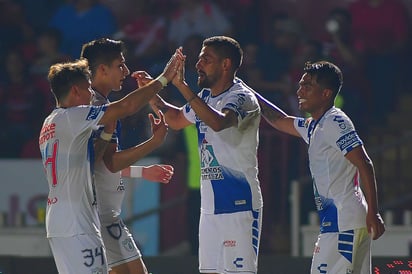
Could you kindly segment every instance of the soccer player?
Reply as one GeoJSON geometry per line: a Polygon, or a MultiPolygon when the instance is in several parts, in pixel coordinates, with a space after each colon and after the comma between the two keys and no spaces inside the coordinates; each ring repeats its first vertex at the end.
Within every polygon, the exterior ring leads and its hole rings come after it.
{"type": "MultiPolygon", "coordinates": [[[[156,96],[149,102],[154,110],[163,112],[170,127],[174,129],[181,129],[195,123],[198,131],[198,143],[201,162],[201,212],[199,228],[199,269],[201,273],[233,273],[244,274],[257,273],[263,202],[258,177],[257,151],[260,116],[260,108],[253,91],[235,76],[242,61],[243,52],[238,42],[227,36],[215,36],[204,40],[196,66],[198,73],[198,85],[202,89],[196,96],[184,80],[183,63],[173,82],[188,103],[180,108],[166,102],[160,96],[156,96]]],[[[135,74],[140,86],[150,79],[149,75],[135,74]]]]}
{"type": "MultiPolygon", "coordinates": [[[[147,269],[142,259],[142,255],[135,242],[132,235],[120,217],[122,205],[125,193],[125,186],[121,178],[121,170],[125,169],[123,176],[142,177],[148,180],[168,183],[173,173],[173,167],[168,165],[156,165],[145,167],[129,166],[145,156],[161,145],[167,133],[167,126],[160,112],[161,119],[155,119],[153,115],[148,114],[151,121],[153,136],[149,140],[128,149],[122,150],[119,144],[120,130],[120,121],[113,136],[108,136],[109,142],[108,147],[98,146],[105,150],[102,160],[96,162],[94,170],[95,175],[98,211],[101,224],[101,231],[107,255],[108,264],[111,269],[111,273],[122,274],[132,273],[137,274],[147,274],[147,269]]],[[[125,50],[123,41],[101,38],[82,45],[81,58],[87,58],[92,75],[91,83],[94,93],[92,104],[97,105],[107,104],[109,94],[113,91],[120,91],[124,80],[130,73],[125,61],[125,50]]],[[[96,131],[96,136],[100,135],[100,131],[96,131]]]]}
{"type": "Polygon", "coordinates": [[[341,70],[334,64],[324,61],[306,63],[303,75],[300,80],[297,92],[300,110],[309,113],[311,117],[303,118],[289,116],[276,106],[257,94],[264,118],[275,128],[283,132],[300,137],[308,144],[309,164],[312,176],[315,202],[320,218],[320,233],[314,250],[311,269],[311,273],[357,273],[362,274],[371,273],[371,239],[376,240],[384,233],[385,229],[383,221],[378,210],[377,186],[373,164],[367,153],[363,143],[358,135],[350,118],[341,110],[334,106],[334,101],[343,84],[343,76],[341,70]]]}
{"type": "Polygon", "coordinates": [[[100,137],[107,140],[107,135],[112,136],[113,125],[119,119],[135,113],[143,106],[175,76],[177,67],[184,58],[176,52],[171,58],[164,71],[156,80],[126,96],[121,100],[101,106],[91,106],[92,92],[87,60],[79,60],[72,62],[55,64],[50,68],[48,76],[52,92],[55,97],[57,106],[45,120],[39,136],[39,144],[45,171],[49,187],[49,191],[46,212],[46,227],[47,235],[55,261],[59,273],[108,273],[105,251],[100,232],[100,223],[98,218],[92,167],[94,155],[92,133],[98,126],[105,126],[109,131],[104,131],[100,137]]]}

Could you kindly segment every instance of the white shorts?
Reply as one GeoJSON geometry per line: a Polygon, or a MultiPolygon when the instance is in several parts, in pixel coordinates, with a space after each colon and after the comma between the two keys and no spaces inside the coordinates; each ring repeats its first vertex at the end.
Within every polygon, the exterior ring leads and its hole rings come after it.
{"type": "Polygon", "coordinates": [[[325,273],[332,274],[347,274],[351,273],[362,274],[371,274],[371,239],[366,228],[361,228],[342,232],[320,234],[314,250],[311,269],[311,274],[325,273]]]}
{"type": "Polygon", "coordinates": [[[105,251],[101,237],[96,234],[85,234],[71,237],[54,237],[48,239],[55,262],[59,273],[65,273],[88,274],[92,273],[97,274],[104,274],[108,273],[108,267],[106,261],[106,256],[105,251]]]}
{"type": "Polygon", "coordinates": [[[258,257],[262,219],[262,209],[240,212],[225,214],[205,214],[201,213],[199,229],[199,271],[202,273],[235,273],[240,274],[245,273],[250,274],[257,273],[258,257]]]}
{"type": "Polygon", "coordinates": [[[137,247],[132,235],[121,219],[118,220],[118,221],[108,224],[101,223],[101,231],[103,240],[106,250],[108,264],[111,268],[137,259],[141,257],[140,251],[137,247]]]}

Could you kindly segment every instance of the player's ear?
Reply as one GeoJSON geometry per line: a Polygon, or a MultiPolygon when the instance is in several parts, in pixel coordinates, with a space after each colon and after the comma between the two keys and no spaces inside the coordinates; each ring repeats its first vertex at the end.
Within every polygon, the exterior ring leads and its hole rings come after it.
{"type": "Polygon", "coordinates": [[[232,66],[232,63],[230,59],[228,58],[224,58],[222,62],[223,67],[225,71],[227,71],[231,70],[232,66]]]}
{"type": "Polygon", "coordinates": [[[81,92],[78,86],[76,85],[72,85],[71,90],[70,88],[70,92],[74,97],[78,98],[80,96],[80,92],[81,92]]]}
{"type": "Polygon", "coordinates": [[[106,74],[109,69],[109,67],[105,64],[99,64],[97,70],[98,71],[100,71],[103,75],[106,74]]]}
{"type": "Polygon", "coordinates": [[[323,90],[322,94],[324,98],[329,100],[331,99],[333,95],[333,91],[330,89],[327,88],[323,89],[323,90]]]}

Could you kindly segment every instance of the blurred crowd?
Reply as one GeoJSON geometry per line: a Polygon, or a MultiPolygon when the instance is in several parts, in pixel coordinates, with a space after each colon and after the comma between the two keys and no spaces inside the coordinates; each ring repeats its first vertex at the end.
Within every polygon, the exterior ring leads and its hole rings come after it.
{"type": "MultiPolygon", "coordinates": [[[[395,108],[398,94],[411,91],[408,83],[412,60],[410,28],[410,6],[401,0],[366,0],[326,1],[324,6],[314,5],[311,1],[269,0],[256,1],[250,0],[83,0],[0,0],[0,116],[3,126],[0,136],[3,147],[0,153],[0,158],[40,157],[37,140],[42,121],[54,107],[55,103],[48,86],[47,75],[49,66],[56,62],[79,58],[82,43],[101,37],[125,40],[128,49],[126,59],[130,70],[145,70],[155,77],[176,47],[182,46],[187,57],[186,80],[197,91],[195,65],[203,38],[215,35],[229,35],[238,40],[244,50],[244,60],[238,75],[252,87],[290,113],[300,115],[297,105],[296,94],[297,85],[305,62],[325,59],[334,62],[343,70],[344,84],[338,104],[352,117],[361,134],[370,126],[385,123],[385,116],[395,108]]],[[[147,139],[150,130],[146,114],[149,108],[123,121],[123,146],[127,147],[147,139]]],[[[162,95],[177,103],[184,104],[183,99],[172,86],[162,91],[162,95]]],[[[128,78],[120,93],[113,93],[113,99],[120,98],[136,87],[136,83],[128,78]]],[[[171,131],[163,147],[179,149],[181,141],[171,131]]],[[[161,149],[157,151],[167,158],[172,153],[170,149],[161,149]]]]}

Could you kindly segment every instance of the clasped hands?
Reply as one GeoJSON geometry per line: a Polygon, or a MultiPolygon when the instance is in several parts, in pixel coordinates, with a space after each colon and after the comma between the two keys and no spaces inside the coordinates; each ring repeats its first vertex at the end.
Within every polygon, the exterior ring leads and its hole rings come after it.
{"type": "MultiPolygon", "coordinates": [[[[186,56],[182,53],[182,47],[178,47],[166,65],[161,75],[165,77],[168,81],[173,83],[177,87],[180,85],[186,85],[184,75],[184,69],[186,56]]],[[[142,87],[146,85],[150,82],[154,80],[154,79],[150,74],[145,71],[134,71],[131,76],[136,80],[138,87],[142,87]]]]}

